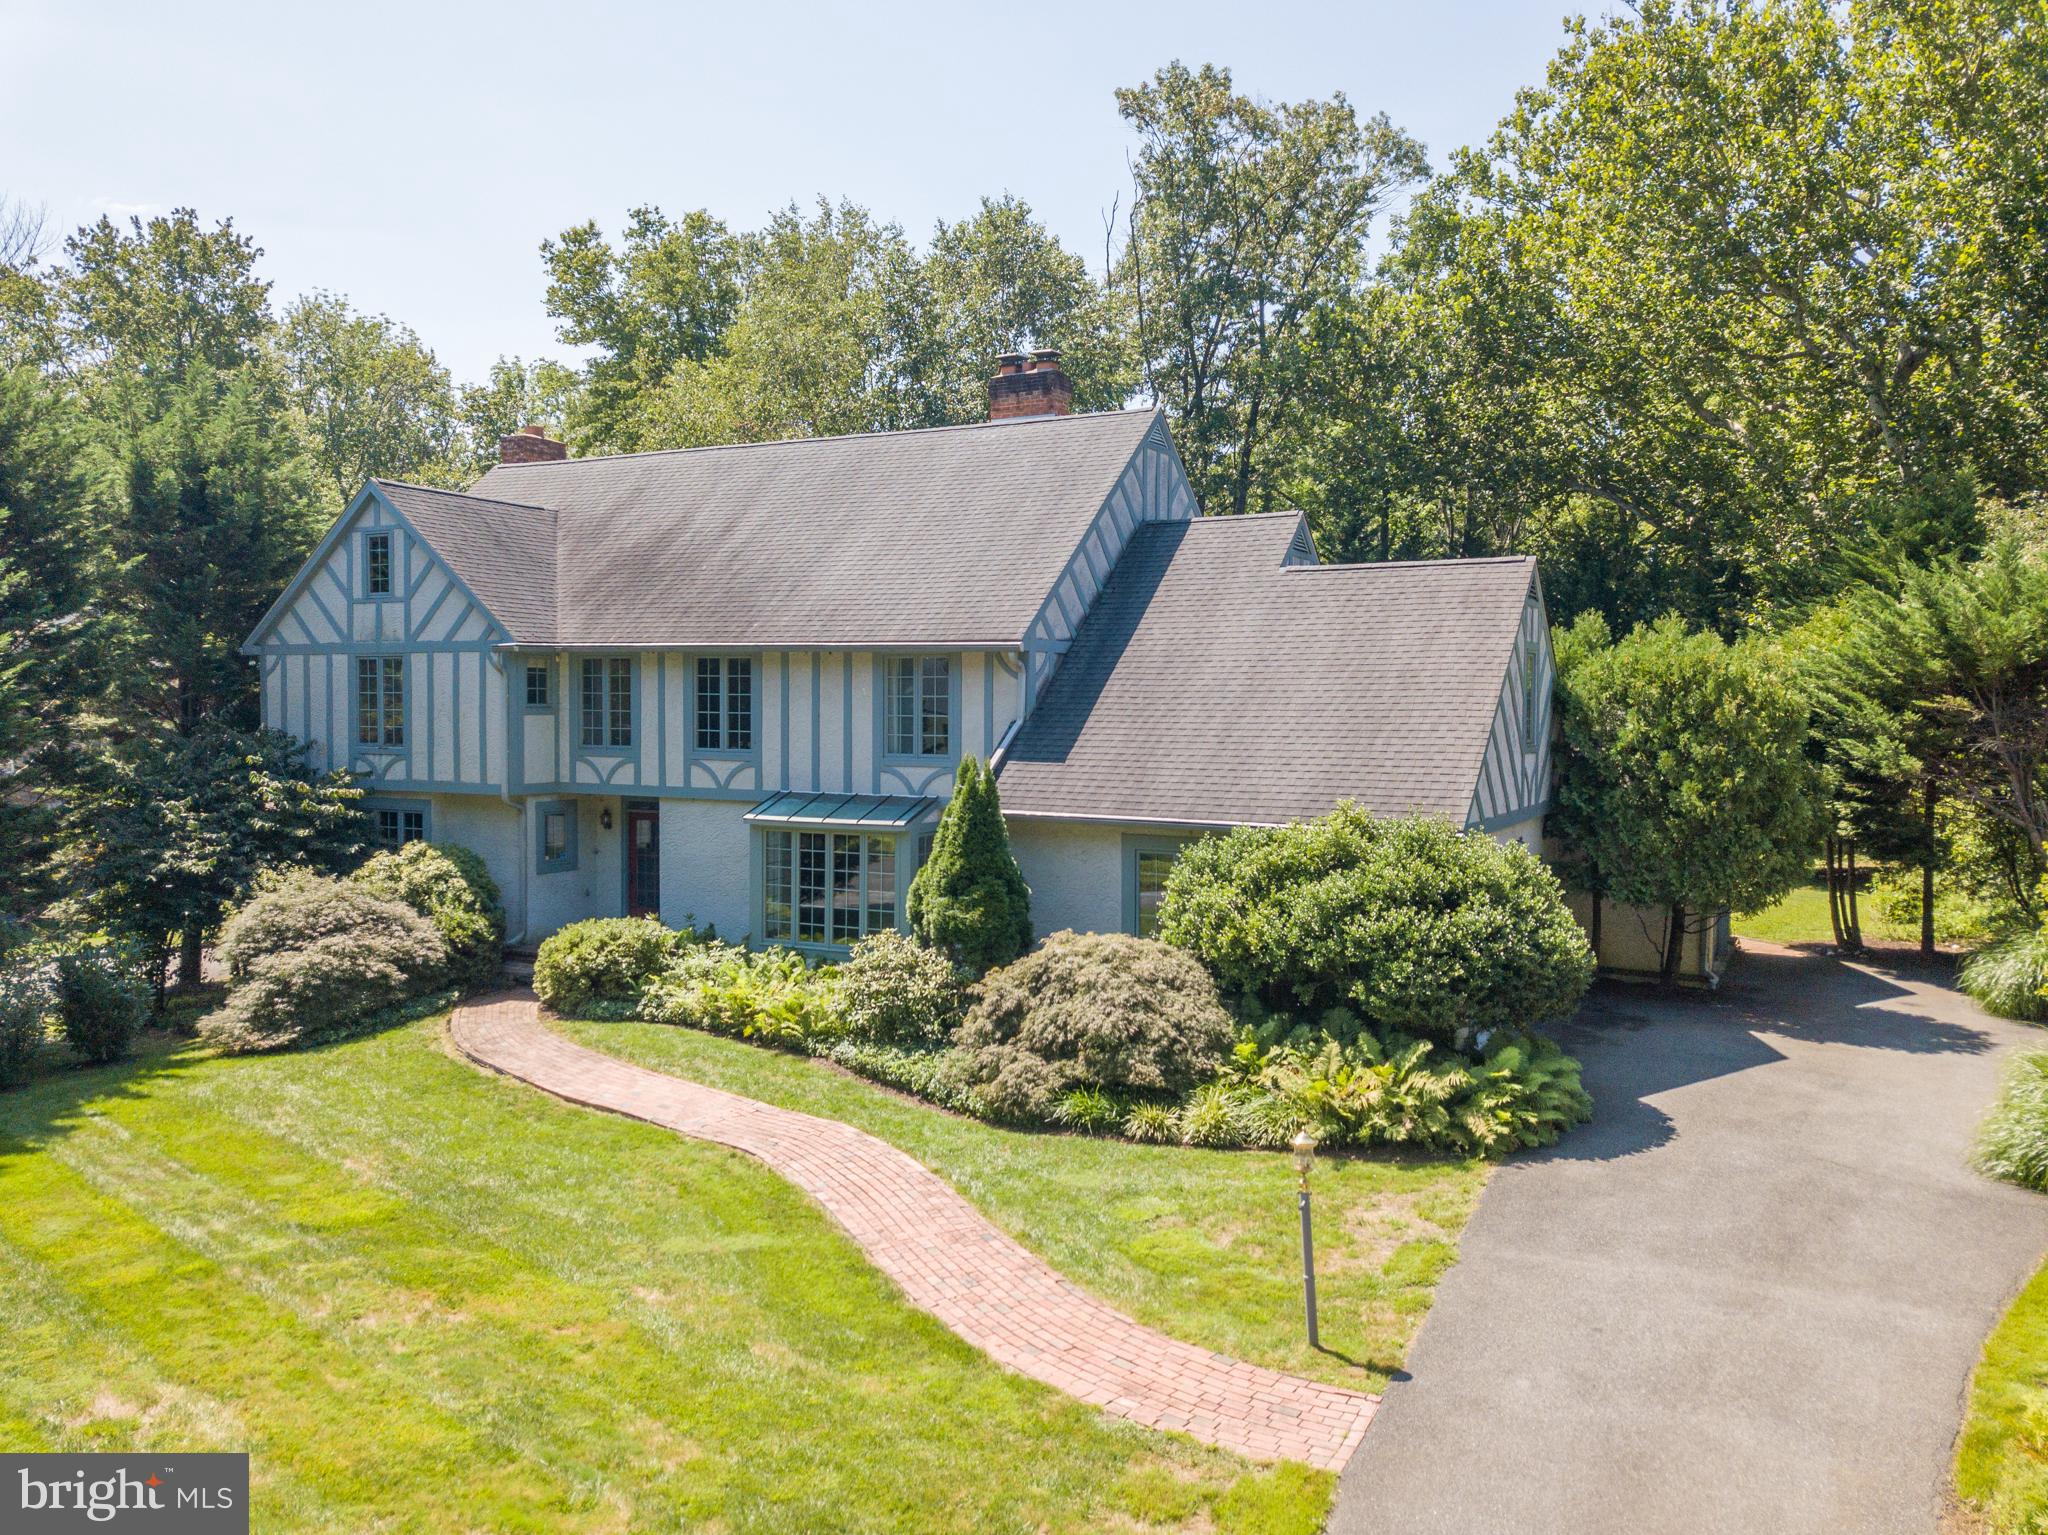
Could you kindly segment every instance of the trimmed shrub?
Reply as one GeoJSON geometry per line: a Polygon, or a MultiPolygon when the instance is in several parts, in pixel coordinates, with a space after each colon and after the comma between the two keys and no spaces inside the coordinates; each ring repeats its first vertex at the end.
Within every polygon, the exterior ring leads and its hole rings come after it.
{"type": "Polygon", "coordinates": [[[502,974],[505,919],[500,890],[478,854],[458,845],[413,841],[395,850],[378,852],[355,871],[350,880],[371,892],[404,903],[435,924],[448,948],[447,982],[470,991],[494,986],[502,974]]]}
{"type": "Polygon", "coordinates": [[[448,947],[435,925],[403,902],[382,897],[352,882],[299,871],[275,879],[226,922],[219,946],[234,976],[226,1003],[200,1023],[202,1036],[234,1052],[272,1050],[354,1028],[430,986],[447,973],[448,947]]]}
{"type": "Polygon", "coordinates": [[[954,1093],[977,1092],[999,1118],[1045,1120],[1068,1090],[1087,1087],[1148,1093],[1181,1093],[1217,1071],[1230,1047],[1232,1027],[1208,975],[1195,960],[1154,941],[1115,934],[1079,934],[1064,931],[1050,936],[1039,949],[984,979],[941,1072],[954,1093]]]}
{"type": "Polygon", "coordinates": [[[2003,938],[1966,957],[1957,974],[1962,989],[1988,1011],[2000,1017],[2033,1022],[2048,1020],[2048,998],[2043,993],[2048,984],[2048,937],[2032,929],[2003,938]]]}
{"type": "Polygon", "coordinates": [[[1999,1097],[1980,1130],[1974,1158],[1979,1169],[1989,1175],[2039,1191],[2048,1191],[2048,1052],[2033,1051],[2016,1056],[2006,1068],[1999,1097]]]}
{"type": "Polygon", "coordinates": [[[47,976],[23,963],[0,966],[0,1086],[26,1080],[47,1039],[51,998],[47,976]]]}
{"type": "Polygon", "coordinates": [[[837,1007],[836,977],[830,966],[812,970],[801,954],[786,949],[755,952],[713,942],[683,953],[644,987],[637,1014],[650,1022],[688,1025],[737,1037],[760,1038],[788,1048],[818,1049],[845,1034],[837,1007]]]}
{"type": "Polygon", "coordinates": [[[961,1022],[966,996],[949,958],[901,934],[885,930],[855,945],[847,962],[838,968],[840,1007],[849,1037],[870,1043],[931,1046],[945,1042],[961,1022]]]}
{"type": "Polygon", "coordinates": [[[1015,959],[1032,946],[1029,892],[1011,849],[994,774],[972,758],[961,759],[953,793],[935,831],[932,852],[913,879],[906,896],[906,913],[914,934],[976,977],[1015,959]]]}
{"type": "Polygon", "coordinates": [[[1277,828],[1247,828],[1196,843],[1182,853],[1167,881],[1159,918],[1160,937],[1200,958],[1226,993],[1284,1012],[1351,1006],[1381,1033],[1424,1036],[1464,1046],[1486,1031],[1569,1016],[1593,977],[1592,955],[1554,877],[1524,848],[1462,833],[1440,818],[1379,820],[1348,803],[1321,820],[1277,828]]]}
{"type": "Polygon", "coordinates": [[[692,930],[671,931],[653,917],[588,919],[568,925],[542,942],[537,953],[532,984],[541,1001],[557,1014],[570,1017],[598,1002],[630,1007],[637,1002],[643,989],[674,957],[687,951],[697,940],[692,930]]]}
{"type": "Polygon", "coordinates": [[[53,969],[54,1005],[58,1028],[68,1046],[85,1061],[102,1065],[127,1056],[147,1010],[147,1000],[138,976],[120,953],[103,947],[77,950],[58,956],[53,969]]]}

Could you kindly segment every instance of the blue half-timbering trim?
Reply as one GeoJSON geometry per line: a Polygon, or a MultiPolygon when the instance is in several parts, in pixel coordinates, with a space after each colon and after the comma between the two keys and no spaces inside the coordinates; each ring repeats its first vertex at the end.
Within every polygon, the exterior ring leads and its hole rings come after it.
{"type": "MultiPolygon", "coordinates": [[[[245,654],[255,652],[337,546],[341,544],[365,505],[373,502],[396,526],[404,530],[407,549],[415,543],[430,553],[449,581],[476,607],[488,626],[487,636],[477,643],[510,642],[510,632],[433,547],[378,488],[374,481],[367,482],[318,544],[239,649],[245,654]]],[[[344,646],[353,643],[346,639],[339,643],[344,646]]]]}

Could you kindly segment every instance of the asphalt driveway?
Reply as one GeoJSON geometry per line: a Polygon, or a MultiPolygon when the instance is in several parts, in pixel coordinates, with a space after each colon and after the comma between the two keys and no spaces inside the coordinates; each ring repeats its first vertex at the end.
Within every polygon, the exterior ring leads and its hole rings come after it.
{"type": "Polygon", "coordinates": [[[2048,1199],[1986,1181],[1967,1168],[1966,1153],[2009,1046],[2048,1045],[2044,1032],[1992,1019],[1932,977],[1786,953],[1745,953],[1717,998],[1665,1000],[1620,988],[1596,997],[1566,1042],[1583,1059],[1597,1117],[1554,1151],[1509,1163],[1488,1187],[1407,1364],[1342,1478],[1333,1535],[1491,1535],[1934,1532],[1969,1374],[1986,1333],[2048,1247],[2048,1199]]]}

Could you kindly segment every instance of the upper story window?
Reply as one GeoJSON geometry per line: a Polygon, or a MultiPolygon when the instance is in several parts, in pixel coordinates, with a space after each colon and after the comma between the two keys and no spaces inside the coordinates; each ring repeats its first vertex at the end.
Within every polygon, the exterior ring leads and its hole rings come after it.
{"type": "Polygon", "coordinates": [[[695,744],[699,751],[747,752],[753,749],[753,677],[750,657],[702,657],[696,661],[695,744]]]}
{"type": "Polygon", "coordinates": [[[530,710],[546,710],[552,708],[552,667],[546,662],[528,662],[524,668],[525,684],[525,705],[530,710]]]}
{"type": "Polygon", "coordinates": [[[361,745],[396,747],[405,745],[405,681],[404,658],[400,656],[359,657],[356,662],[357,700],[357,741],[361,745]]]}
{"type": "Polygon", "coordinates": [[[947,756],[951,753],[952,672],[950,656],[925,656],[921,657],[891,657],[886,663],[886,754],[896,756],[947,756]]]}
{"type": "Polygon", "coordinates": [[[366,593],[371,596],[389,596],[393,590],[393,537],[389,531],[370,532],[365,538],[366,580],[366,593]]]}
{"type": "Polygon", "coordinates": [[[627,657],[585,658],[580,665],[580,740],[583,748],[624,749],[633,746],[632,676],[634,663],[627,657]]]}

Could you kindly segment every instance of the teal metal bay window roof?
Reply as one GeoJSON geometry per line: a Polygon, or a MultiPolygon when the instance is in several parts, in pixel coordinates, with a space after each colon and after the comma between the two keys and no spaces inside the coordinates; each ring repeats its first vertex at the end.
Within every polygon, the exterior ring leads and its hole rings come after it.
{"type": "Polygon", "coordinates": [[[944,802],[932,797],[856,795],[796,791],[773,794],[746,813],[745,822],[760,825],[858,829],[868,831],[906,830],[936,816],[944,802]]]}

